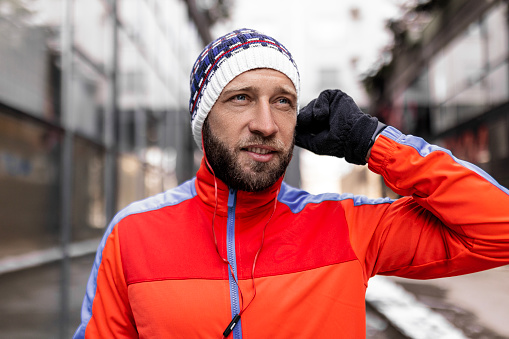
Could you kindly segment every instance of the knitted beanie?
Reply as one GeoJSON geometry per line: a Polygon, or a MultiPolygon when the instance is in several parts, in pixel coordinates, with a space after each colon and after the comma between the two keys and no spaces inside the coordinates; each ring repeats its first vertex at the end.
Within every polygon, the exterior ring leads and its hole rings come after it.
{"type": "Polygon", "coordinates": [[[297,113],[298,109],[299,88],[300,80],[298,69],[289,51],[281,44],[273,38],[251,29],[240,29],[227,34],[219,38],[207,45],[197,59],[192,69],[190,80],[191,93],[189,105],[193,135],[196,143],[201,149],[201,133],[203,124],[208,114],[226,85],[237,76],[249,70],[260,68],[268,68],[283,72],[293,83],[297,93],[297,113]]]}

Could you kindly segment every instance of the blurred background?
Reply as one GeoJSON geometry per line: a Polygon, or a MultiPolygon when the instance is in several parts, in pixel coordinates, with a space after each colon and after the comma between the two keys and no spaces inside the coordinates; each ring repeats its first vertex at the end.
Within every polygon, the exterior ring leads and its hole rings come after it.
{"type": "MultiPolygon", "coordinates": [[[[96,248],[109,220],[120,209],[134,201],[171,188],[195,175],[201,156],[192,139],[189,126],[189,72],[204,44],[234,28],[252,27],[278,39],[292,52],[301,72],[302,106],[327,88],[342,88],[367,112],[408,134],[417,135],[451,150],[455,155],[479,166],[508,188],[509,184],[509,39],[508,0],[317,0],[311,1],[271,0],[0,0],[0,338],[70,338],[79,323],[79,311],[96,248]]],[[[379,299],[390,295],[386,285],[368,288],[367,336],[371,338],[509,338],[509,268],[503,268],[464,277],[422,282],[393,279],[387,281],[400,291],[395,300],[409,297],[410,303],[399,313],[411,314],[411,305],[420,305],[445,319],[444,330],[422,329],[420,337],[409,330],[381,305],[393,302],[379,299]]],[[[350,166],[340,159],[316,156],[297,148],[285,181],[313,192],[349,192],[374,197],[395,195],[365,166],[350,166]]],[[[417,315],[413,328],[434,317],[417,315]]]]}

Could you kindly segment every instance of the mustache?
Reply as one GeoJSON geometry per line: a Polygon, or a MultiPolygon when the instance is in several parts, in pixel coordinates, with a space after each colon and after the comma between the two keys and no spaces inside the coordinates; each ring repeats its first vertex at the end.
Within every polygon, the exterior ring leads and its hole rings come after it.
{"type": "Polygon", "coordinates": [[[262,136],[256,135],[251,136],[240,140],[238,144],[239,148],[245,148],[254,145],[259,145],[268,147],[272,148],[277,151],[283,151],[287,149],[287,146],[279,139],[272,137],[267,138],[262,136]]]}

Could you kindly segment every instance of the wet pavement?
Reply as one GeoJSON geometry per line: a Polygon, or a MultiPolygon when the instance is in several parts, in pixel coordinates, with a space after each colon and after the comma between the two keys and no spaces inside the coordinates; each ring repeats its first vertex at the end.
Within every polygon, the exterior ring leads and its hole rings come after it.
{"type": "Polygon", "coordinates": [[[400,332],[384,315],[379,312],[368,303],[366,305],[366,338],[373,339],[407,339],[408,337],[400,332]]]}
{"type": "Polygon", "coordinates": [[[401,286],[414,295],[416,299],[434,311],[442,315],[452,324],[463,331],[466,337],[473,339],[509,339],[509,265],[498,268],[463,276],[429,280],[413,280],[398,278],[389,278],[394,282],[401,286]]]}
{"type": "Polygon", "coordinates": [[[426,305],[434,311],[442,315],[452,324],[461,330],[467,338],[476,339],[502,339],[507,338],[483,326],[476,315],[447,301],[446,295],[447,291],[438,287],[429,284],[407,283],[400,284],[407,290],[417,296],[418,300],[426,305]]]}

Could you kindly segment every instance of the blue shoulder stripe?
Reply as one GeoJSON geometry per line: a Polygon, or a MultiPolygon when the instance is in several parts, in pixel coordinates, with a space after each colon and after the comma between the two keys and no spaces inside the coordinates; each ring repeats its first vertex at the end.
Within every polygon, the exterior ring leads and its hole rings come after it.
{"type": "Polygon", "coordinates": [[[159,194],[131,204],[119,212],[112,220],[108,226],[99,245],[93,267],[87,283],[86,291],[81,310],[81,317],[82,321],[75,333],[73,339],[84,338],[86,327],[92,316],[92,305],[95,297],[97,285],[97,275],[102,259],[102,253],[107,240],[113,229],[122,219],[130,215],[152,211],[169,206],[173,206],[190,199],[196,196],[195,178],[190,180],[175,188],[159,194]]]}
{"type": "Polygon", "coordinates": [[[346,193],[343,194],[329,193],[314,195],[302,190],[294,188],[283,182],[281,188],[278,198],[278,200],[288,206],[293,213],[299,213],[309,204],[318,204],[325,201],[340,201],[350,199],[354,201],[354,206],[369,205],[373,205],[389,203],[396,201],[389,198],[380,198],[374,199],[363,196],[346,193]]]}
{"type": "Polygon", "coordinates": [[[492,177],[482,169],[475,165],[466,161],[459,159],[452,155],[451,151],[441,147],[427,143],[424,139],[415,136],[402,134],[401,132],[393,127],[389,126],[383,130],[381,134],[403,145],[409,146],[417,150],[422,157],[425,157],[433,152],[440,151],[449,155],[455,162],[468,169],[476,173],[505,193],[509,195],[509,190],[501,185],[492,177]]]}

